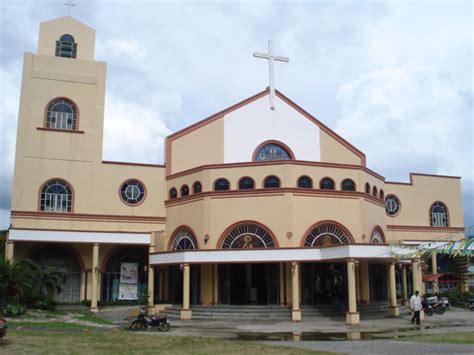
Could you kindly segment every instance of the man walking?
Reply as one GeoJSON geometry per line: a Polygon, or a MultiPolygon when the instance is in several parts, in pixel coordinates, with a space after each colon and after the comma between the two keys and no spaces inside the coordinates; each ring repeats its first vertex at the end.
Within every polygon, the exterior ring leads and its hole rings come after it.
{"type": "Polygon", "coordinates": [[[420,312],[422,308],[422,301],[418,291],[415,291],[415,294],[411,296],[410,303],[410,307],[413,313],[413,318],[412,316],[411,320],[412,325],[416,319],[416,325],[420,325],[420,312]]]}

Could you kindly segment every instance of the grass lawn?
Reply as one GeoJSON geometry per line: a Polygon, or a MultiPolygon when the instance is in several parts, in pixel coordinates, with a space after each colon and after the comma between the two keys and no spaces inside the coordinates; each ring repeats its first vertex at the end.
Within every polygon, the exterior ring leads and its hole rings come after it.
{"type": "Polygon", "coordinates": [[[318,352],[280,347],[272,347],[250,341],[239,341],[192,337],[181,337],[169,336],[158,333],[134,333],[122,330],[94,332],[62,333],[39,331],[18,330],[9,332],[6,337],[0,340],[0,353],[11,354],[92,354],[127,354],[131,353],[150,354],[190,354],[270,354],[274,355],[281,354],[330,354],[328,353],[318,352]]]}
{"type": "Polygon", "coordinates": [[[413,341],[426,342],[437,343],[460,344],[474,344],[474,332],[460,332],[458,333],[436,334],[423,335],[409,336],[401,338],[398,340],[407,341],[413,341]]]}

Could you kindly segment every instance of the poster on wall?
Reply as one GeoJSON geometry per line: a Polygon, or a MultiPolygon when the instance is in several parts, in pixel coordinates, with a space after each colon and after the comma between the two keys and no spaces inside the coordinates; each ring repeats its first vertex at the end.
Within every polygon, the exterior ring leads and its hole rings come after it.
{"type": "Polygon", "coordinates": [[[137,285],[138,269],[138,263],[121,263],[120,274],[119,297],[120,300],[138,300],[138,289],[137,285]]]}

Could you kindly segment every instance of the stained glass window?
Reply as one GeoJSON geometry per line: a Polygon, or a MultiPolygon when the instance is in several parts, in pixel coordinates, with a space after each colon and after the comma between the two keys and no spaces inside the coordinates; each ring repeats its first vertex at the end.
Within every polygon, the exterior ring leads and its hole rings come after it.
{"type": "Polygon", "coordinates": [[[240,179],[239,184],[239,188],[240,190],[245,189],[254,189],[255,184],[253,179],[249,177],[244,177],[240,179]]]}
{"type": "Polygon", "coordinates": [[[256,153],[255,157],[256,161],[261,161],[284,160],[288,160],[292,158],[289,153],[285,148],[280,145],[273,143],[268,143],[261,147],[256,153]]]}
{"type": "Polygon", "coordinates": [[[334,181],[330,178],[323,178],[320,183],[320,188],[323,189],[329,189],[333,190],[335,185],[334,186],[334,181]]]}
{"type": "Polygon", "coordinates": [[[436,227],[446,227],[449,225],[448,220],[448,215],[446,206],[441,202],[437,202],[432,205],[430,212],[431,222],[431,226],[436,227]]]}
{"type": "Polygon", "coordinates": [[[181,190],[181,194],[182,198],[184,196],[188,196],[189,194],[189,187],[187,185],[183,185],[180,190],[181,190]]]}
{"type": "Polygon", "coordinates": [[[342,181],[341,188],[344,191],[355,191],[355,184],[353,180],[349,179],[346,179],[342,181]]]}
{"type": "Polygon", "coordinates": [[[298,180],[298,187],[301,188],[312,188],[313,186],[312,180],[310,177],[306,176],[301,176],[298,180]]]}
{"type": "Polygon", "coordinates": [[[276,176],[273,175],[266,177],[264,181],[264,188],[276,188],[280,187],[280,179],[276,176]]]}
{"type": "Polygon", "coordinates": [[[177,198],[177,192],[176,188],[171,188],[169,191],[169,199],[173,199],[177,198]]]}
{"type": "Polygon", "coordinates": [[[264,248],[275,247],[275,243],[272,237],[268,231],[258,225],[254,224],[242,224],[232,229],[226,236],[222,244],[222,248],[227,249],[233,249],[264,248]]]}
{"type": "Polygon", "coordinates": [[[173,241],[171,245],[171,251],[187,250],[198,249],[196,239],[193,233],[188,230],[189,229],[181,228],[175,235],[173,241]]]}
{"type": "Polygon", "coordinates": [[[202,191],[202,186],[200,182],[198,181],[196,181],[193,185],[193,192],[194,194],[201,193],[202,191]]]}
{"type": "Polygon", "coordinates": [[[214,190],[218,191],[229,190],[230,186],[229,181],[223,178],[219,178],[221,179],[216,180],[214,184],[214,190]]]}

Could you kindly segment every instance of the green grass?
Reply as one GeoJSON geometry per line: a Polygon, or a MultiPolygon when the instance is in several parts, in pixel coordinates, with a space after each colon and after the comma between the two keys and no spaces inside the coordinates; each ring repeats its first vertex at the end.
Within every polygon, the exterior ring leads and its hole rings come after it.
{"type": "Polygon", "coordinates": [[[423,335],[409,336],[401,338],[398,340],[406,341],[410,341],[427,342],[436,343],[459,344],[474,344],[474,332],[457,332],[459,333],[435,334],[423,335]]]}
{"type": "Polygon", "coordinates": [[[74,323],[56,322],[28,322],[30,321],[20,322],[11,321],[7,324],[9,328],[14,329],[17,327],[27,327],[25,328],[32,327],[36,328],[57,329],[94,329],[94,326],[83,325],[74,323]]]}
{"type": "Polygon", "coordinates": [[[180,337],[165,335],[160,333],[146,334],[134,333],[127,331],[107,331],[96,333],[58,333],[42,331],[32,331],[21,330],[9,332],[0,343],[0,353],[17,354],[80,354],[84,353],[91,354],[128,354],[132,353],[149,354],[255,354],[261,355],[266,354],[276,355],[291,354],[330,354],[322,352],[269,346],[250,341],[239,341],[194,337],[180,337]]]}
{"type": "Polygon", "coordinates": [[[75,318],[82,321],[86,321],[98,324],[108,325],[113,324],[113,323],[98,317],[94,314],[89,312],[77,312],[78,316],[75,318]]]}

